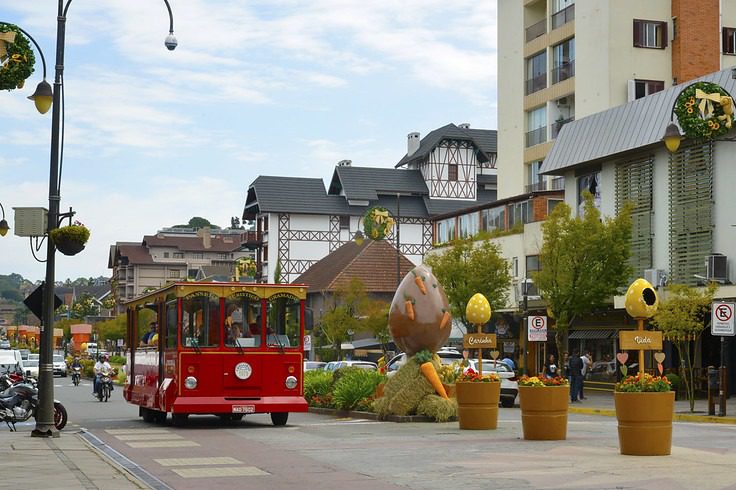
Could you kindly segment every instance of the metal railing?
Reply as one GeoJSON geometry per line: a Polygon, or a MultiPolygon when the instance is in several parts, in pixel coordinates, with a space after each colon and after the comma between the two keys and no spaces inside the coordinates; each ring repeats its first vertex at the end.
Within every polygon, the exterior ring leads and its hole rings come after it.
{"type": "Polygon", "coordinates": [[[575,14],[574,3],[564,9],[552,15],[552,29],[555,29],[575,19],[575,14]]]}
{"type": "Polygon", "coordinates": [[[547,84],[547,76],[545,72],[531,79],[526,80],[526,85],[525,96],[530,94],[546,88],[547,84]]]}
{"type": "Polygon", "coordinates": [[[529,42],[545,34],[546,32],[546,19],[544,19],[530,26],[525,29],[526,41],[529,42]]]}
{"type": "Polygon", "coordinates": [[[575,60],[571,60],[568,62],[562,63],[562,64],[552,69],[551,73],[552,79],[552,84],[558,83],[574,76],[575,74],[575,60]]]}
{"type": "Polygon", "coordinates": [[[530,131],[526,133],[526,146],[529,147],[540,144],[546,141],[547,137],[547,127],[540,127],[540,128],[530,131]]]}
{"type": "Polygon", "coordinates": [[[566,124],[575,120],[574,116],[571,117],[554,122],[551,126],[551,138],[554,139],[557,137],[562,127],[566,124]]]}

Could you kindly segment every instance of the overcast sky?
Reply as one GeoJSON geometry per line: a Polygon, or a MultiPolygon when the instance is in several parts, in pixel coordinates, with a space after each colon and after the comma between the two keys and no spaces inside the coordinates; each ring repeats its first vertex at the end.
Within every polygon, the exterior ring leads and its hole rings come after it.
{"type": "MultiPolygon", "coordinates": [[[[350,158],[355,166],[392,167],[406,152],[406,134],[417,130],[423,135],[448,123],[470,123],[473,128],[496,129],[496,0],[301,0],[171,0],[179,47],[171,53],[162,44],[168,32],[168,16],[162,0],[75,0],[68,11],[64,75],[66,126],[61,191],[61,210],[75,209],[77,216],[93,233],[85,251],[73,258],[57,254],[56,280],[112,274],[107,267],[109,247],[117,241],[140,241],[143,236],[201,215],[223,228],[242,213],[247,186],[259,175],[318,177],[328,181],[337,161],[350,158]]],[[[13,207],[48,207],[51,112],[40,116],[27,98],[43,76],[39,56],[35,71],[22,90],[0,91],[0,200],[13,229],[13,207]]],[[[18,24],[35,37],[46,55],[48,81],[53,84],[57,2],[53,0],[0,1],[0,21],[18,24]]],[[[28,238],[15,237],[12,231],[0,240],[0,274],[19,273],[31,280],[44,279],[45,265],[34,260],[28,238]]],[[[37,254],[45,258],[45,244],[37,254]]]]}

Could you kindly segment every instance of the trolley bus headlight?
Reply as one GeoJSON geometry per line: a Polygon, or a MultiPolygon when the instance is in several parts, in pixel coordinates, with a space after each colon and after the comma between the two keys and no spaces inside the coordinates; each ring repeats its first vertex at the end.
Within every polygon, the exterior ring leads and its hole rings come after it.
{"type": "Polygon", "coordinates": [[[192,376],[188,376],[185,380],[184,384],[187,389],[194,389],[196,388],[198,383],[196,378],[192,376]]]}
{"type": "Polygon", "coordinates": [[[246,362],[240,362],[235,366],[234,370],[235,374],[238,379],[245,380],[250,377],[252,373],[252,369],[250,365],[246,362]]]}
{"type": "Polygon", "coordinates": [[[297,385],[297,378],[293,376],[288,376],[285,381],[285,384],[288,389],[294,389],[297,385]]]}

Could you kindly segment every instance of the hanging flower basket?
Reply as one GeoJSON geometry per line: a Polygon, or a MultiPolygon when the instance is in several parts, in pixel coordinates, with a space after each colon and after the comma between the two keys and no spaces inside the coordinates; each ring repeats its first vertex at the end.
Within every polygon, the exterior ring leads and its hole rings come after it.
{"type": "Polygon", "coordinates": [[[57,228],[51,231],[51,237],[56,247],[62,254],[71,256],[75,255],[84,249],[90,235],[89,229],[85,227],[82,223],[76,221],[71,225],[57,228]]]}
{"type": "Polygon", "coordinates": [[[23,87],[26,79],[33,73],[34,69],[35,57],[31,49],[29,41],[22,33],[17,26],[10,24],[0,24],[0,89],[7,90],[19,89],[23,87]]]}

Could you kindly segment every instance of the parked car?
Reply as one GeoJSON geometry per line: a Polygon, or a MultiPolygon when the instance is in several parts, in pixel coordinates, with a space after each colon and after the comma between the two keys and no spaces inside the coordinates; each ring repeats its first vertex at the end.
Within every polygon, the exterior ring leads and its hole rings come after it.
{"type": "MultiPolygon", "coordinates": [[[[518,382],[515,372],[506,364],[500,361],[495,361],[491,359],[482,359],[482,374],[487,374],[494,372],[501,378],[501,388],[500,401],[502,406],[508,408],[513,407],[516,402],[516,398],[518,394],[518,382]]],[[[468,368],[473,368],[477,373],[477,359],[468,359],[469,364],[468,368]]]]}
{"type": "Polygon", "coordinates": [[[323,370],[326,365],[326,363],[325,362],[315,361],[304,361],[304,371],[317,370],[323,370]]]}
{"type": "Polygon", "coordinates": [[[327,363],[324,368],[325,371],[335,371],[338,369],[345,367],[357,367],[362,369],[373,370],[377,370],[378,368],[376,363],[368,361],[350,360],[343,361],[332,361],[327,363]]]}
{"type": "MultiPolygon", "coordinates": [[[[442,364],[450,364],[455,361],[459,361],[463,360],[463,355],[457,350],[453,348],[443,347],[437,353],[442,364]]],[[[405,353],[401,353],[391,359],[386,366],[386,375],[389,377],[393,376],[398,369],[405,363],[407,358],[405,353]]]]}
{"type": "Polygon", "coordinates": [[[36,353],[29,353],[27,359],[28,360],[37,360],[37,362],[40,358],[40,354],[36,353]]]}
{"type": "Polygon", "coordinates": [[[63,355],[54,354],[53,357],[53,374],[55,375],[57,374],[63,377],[67,377],[67,368],[66,361],[63,355]]]}
{"type": "Polygon", "coordinates": [[[32,360],[28,359],[30,360],[23,361],[23,369],[26,374],[32,377],[37,379],[39,374],[39,360],[32,360]]]}
{"type": "Polygon", "coordinates": [[[29,355],[31,354],[29,349],[19,349],[20,354],[22,359],[25,360],[29,359],[29,355]]]}
{"type": "Polygon", "coordinates": [[[11,347],[9,340],[5,339],[1,340],[0,341],[0,349],[10,349],[11,347]]]}

